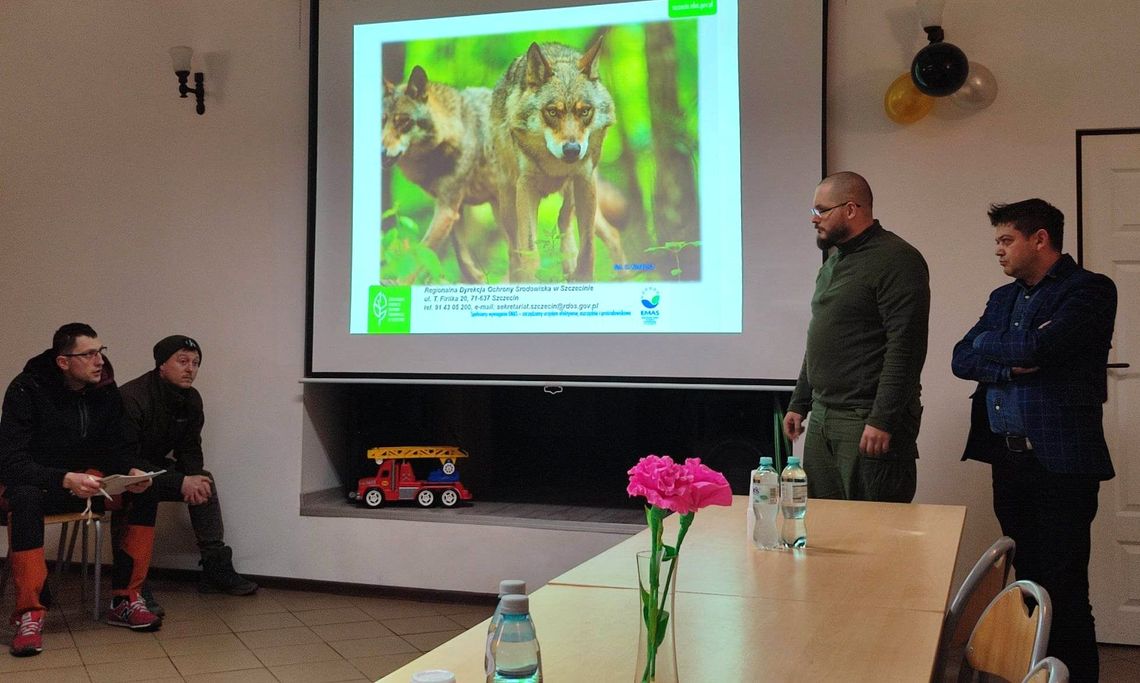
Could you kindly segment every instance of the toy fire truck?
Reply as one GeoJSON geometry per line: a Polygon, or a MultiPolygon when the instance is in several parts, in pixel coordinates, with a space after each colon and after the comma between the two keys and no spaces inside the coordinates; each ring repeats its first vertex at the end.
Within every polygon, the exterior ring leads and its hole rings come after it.
{"type": "Polygon", "coordinates": [[[472,496],[459,480],[456,463],[458,459],[469,457],[466,452],[454,446],[403,446],[399,447],[377,447],[367,450],[367,458],[377,461],[378,469],[376,475],[359,479],[356,490],[349,492],[348,497],[369,508],[379,508],[387,502],[413,500],[421,506],[426,508],[438,503],[446,508],[454,507],[461,500],[470,500],[472,496]],[[438,461],[439,466],[431,469],[423,476],[425,465],[430,466],[430,460],[438,461]]]}

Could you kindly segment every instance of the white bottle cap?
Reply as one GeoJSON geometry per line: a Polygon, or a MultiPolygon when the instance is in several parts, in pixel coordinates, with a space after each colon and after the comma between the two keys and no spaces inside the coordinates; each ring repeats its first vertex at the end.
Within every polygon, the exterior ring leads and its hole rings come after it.
{"type": "Polygon", "coordinates": [[[529,598],[525,595],[512,594],[502,597],[500,605],[502,614],[525,614],[529,613],[529,598]]]}
{"type": "Polygon", "coordinates": [[[500,581],[498,595],[500,598],[506,595],[513,594],[527,594],[526,585],[525,580],[511,579],[500,581]]]}
{"type": "Polygon", "coordinates": [[[411,679],[411,683],[456,683],[456,679],[455,674],[449,671],[437,669],[435,670],[427,670],[414,673],[411,679]]]}

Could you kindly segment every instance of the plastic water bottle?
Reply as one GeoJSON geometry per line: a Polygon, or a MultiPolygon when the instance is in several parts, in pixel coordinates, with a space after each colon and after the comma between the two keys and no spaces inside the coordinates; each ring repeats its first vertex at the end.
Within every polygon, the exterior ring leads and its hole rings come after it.
{"type": "Polygon", "coordinates": [[[800,458],[793,456],[789,458],[787,467],[780,474],[780,508],[782,515],[781,540],[786,547],[802,548],[807,545],[806,515],[808,498],[806,473],[800,465],[800,458]]]}
{"type": "Polygon", "coordinates": [[[529,598],[525,595],[505,595],[501,601],[501,619],[492,637],[491,650],[495,665],[494,670],[486,679],[487,683],[539,683],[542,679],[540,650],[534,625],[529,613],[529,598]]]}
{"type": "Polygon", "coordinates": [[[754,546],[760,549],[774,549],[782,546],[777,524],[779,504],[779,476],[773,467],[773,458],[761,457],[759,467],[752,472],[748,524],[748,534],[754,546]]]}
{"type": "Polygon", "coordinates": [[[526,595],[526,582],[522,580],[509,579],[500,581],[498,594],[499,602],[490,620],[486,637],[485,658],[485,672],[489,679],[494,674],[495,666],[491,645],[495,631],[501,621],[502,609],[502,599],[508,595],[526,595]]]}

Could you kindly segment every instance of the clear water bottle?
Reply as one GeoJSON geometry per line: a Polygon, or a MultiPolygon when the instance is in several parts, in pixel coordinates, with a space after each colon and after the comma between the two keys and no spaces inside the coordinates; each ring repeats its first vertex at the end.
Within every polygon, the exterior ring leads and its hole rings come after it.
{"type": "Polygon", "coordinates": [[[486,679],[487,683],[539,683],[542,679],[540,650],[534,625],[529,613],[529,598],[525,595],[505,595],[500,602],[501,618],[491,640],[491,651],[494,662],[494,670],[486,679]]]}
{"type": "Polygon", "coordinates": [[[787,467],[780,474],[780,509],[782,514],[781,535],[782,542],[786,547],[801,548],[807,545],[806,519],[808,498],[806,473],[800,465],[800,458],[793,456],[789,458],[787,467]]]}
{"type": "Polygon", "coordinates": [[[774,549],[782,546],[777,521],[779,506],[779,476],[773,467],[773,458],[761,457],[759,467],[751,473],[750,504],[748,512],[748,535],[753,545],[760,549],[774,549]]]}
{"type": "Polygon", "coordinates": [[[495,631],[501,621],[502,607],[502,599],[508,595],[526,595],[526,582],[522,580],[509,579],[500,581],[498,596],[499,602],[490,620],[486,637],[485,658],[485,673],[489,678],[493,675],[495,667],[491,644],[495,631]]]}

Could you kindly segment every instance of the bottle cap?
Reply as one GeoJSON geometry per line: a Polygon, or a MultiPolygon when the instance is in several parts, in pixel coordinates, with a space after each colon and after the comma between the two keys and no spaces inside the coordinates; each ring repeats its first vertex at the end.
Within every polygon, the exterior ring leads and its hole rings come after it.
{"type": "Polygon", "coordinates": [[[515,594],[526,594],[526,583],[524,580],[512,579],[502,580],[499,585],[498,597],[502,598],[506,595],[515,594]]]}
{"type": "Polygon", "coordinates": [[[760,458],[760,466],[769,465],[773,465],[773,458],[766,456],[760,458]]]}
{"type": "Polygon", "coordinates": [[[798,466],[800,463],[800,458],[796,456],[790,456],[788,459],[788,466],[798,466]]]}
{"type": "Polygon", "coordinates": [[[411,678],[411,683],[455,683],[456,679],[455,674],[450,671],[439,669],[427,670],[414,673],[411,678]]]}
{"type": "Polygon", "coordinates": [[[529,599],[527,595],[512,594],[504,596],[501,600],[500,605],[502,614],[525,614],[529,613],[529,599]]]}

